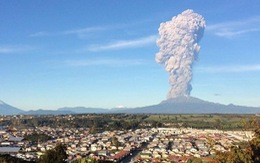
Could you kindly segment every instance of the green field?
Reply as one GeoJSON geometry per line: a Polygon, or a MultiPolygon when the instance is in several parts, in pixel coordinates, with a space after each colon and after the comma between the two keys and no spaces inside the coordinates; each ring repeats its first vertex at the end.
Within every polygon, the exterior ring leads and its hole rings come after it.
{"type": "Polygon", "coordinates": [[[250,121],[251,120],[255,120],[259,122],[260,121],[260,117],[256,115],[226,114],[178,114],[180,115],[174,114],[176,115],[148,115],[150,116],[144,120],[147,122],[158,122],[161,126],[165,126],[167,122],[169,126],[176,127],[189,127],[205,129],[208,128],[213,129],[234,130],[239,129],[243,129],[245,123],[250,121]]]}

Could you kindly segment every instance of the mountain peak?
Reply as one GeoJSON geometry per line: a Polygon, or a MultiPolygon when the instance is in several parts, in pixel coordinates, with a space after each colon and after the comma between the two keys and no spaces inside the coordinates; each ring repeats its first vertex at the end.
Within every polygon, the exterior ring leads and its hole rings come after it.
{"type": "Polygon", "coordinates": [[[190,96],[180,96],[173,98],[162,101],[161,104],[172,103],[205,103],[206,101],[190,96]]]}
{"type": "Polygon", "coordinates": [[[5,103],[4,102],[0,100],[0,105],[4,105],[5,103]]]}
{"type": "Polygon", "coordinates": [[[17,108],[7,104],[4,102],[0,100],[0,115],[11,115],[18,114],[22,112],[23,111],[17,108]]]}

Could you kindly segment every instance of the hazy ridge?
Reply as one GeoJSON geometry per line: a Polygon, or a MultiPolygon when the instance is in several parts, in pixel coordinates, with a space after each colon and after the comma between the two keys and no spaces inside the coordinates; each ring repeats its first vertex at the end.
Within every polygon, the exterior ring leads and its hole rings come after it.
{"type": "Polygon", "coordinates": [[[260,107],[254,107],[244,106],[232,105],[234,104],[226,105],[205,101],[194,97],[188,96],[182,96],[168,100],[163,101],[159,104],[141,107],[134,108],[120,109],[106,109],[102,108],[80,107],[66,107],[60,108],[56,110],[36,110],[24,111],[22,110],[0,101],[0,115],[15,115],[19,114],[34,115],[44,115],[49,114],[53,115],[66,114],[76,114],[95,113],[99,114],[100,113],[123,113],[138,114],[142,113],[147,114],[205,114],[212,113],[235,114],[256,114],[260,113],[260,107]]]}

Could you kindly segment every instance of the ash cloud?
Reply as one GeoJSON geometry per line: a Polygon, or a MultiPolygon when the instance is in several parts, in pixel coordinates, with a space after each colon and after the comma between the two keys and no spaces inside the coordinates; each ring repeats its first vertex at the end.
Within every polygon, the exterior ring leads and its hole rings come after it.
{"type": "Polygon", "coordinates": [[[169,79],[170,89],[168,93],[167,98],[168,99],[174,98],[180,96],[189,96],[192,89],[192,87],[190,83],[192,79],[192,66],[194,62],[198,57],[198,54],[200,50],[198,43],[201,39],[203,35],[206,24],[204,18],[200,15],[196,13],[192,10],[189,9],[172,18],[172,20],[165,22],[160,24],[159,31],[159,37],[157,40],[157,46],[159,47],[159,51],[156,55],[156,62],[164,65],[167,72],[169,72],[169,79]]]}

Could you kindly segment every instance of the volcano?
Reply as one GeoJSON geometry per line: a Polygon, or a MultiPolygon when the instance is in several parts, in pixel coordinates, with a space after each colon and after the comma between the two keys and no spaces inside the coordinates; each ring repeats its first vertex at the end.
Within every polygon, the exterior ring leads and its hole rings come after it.
{"type": "Polygon", "coordinates": [[[23,112],[23,111],[17,108],[7,104],[4,102],[0,100],[0,115],[15,115],[20,113],[23,112]]]}
{"type": "Polygon", "coordinates": [[[231,104],[227,105],[216,103],[206,101],[190,96],[177,96],[179,97],[169,99],[161,102],[160,104],[142,107],[134,108],[133,109],[121,110],[118,112],[127,113],[135,113],[156,114],[207,114],[211,113],[232,114],[255,114],[260,112],[260,108],[259,107],[255,107],[241,106],[231,104]]]}

